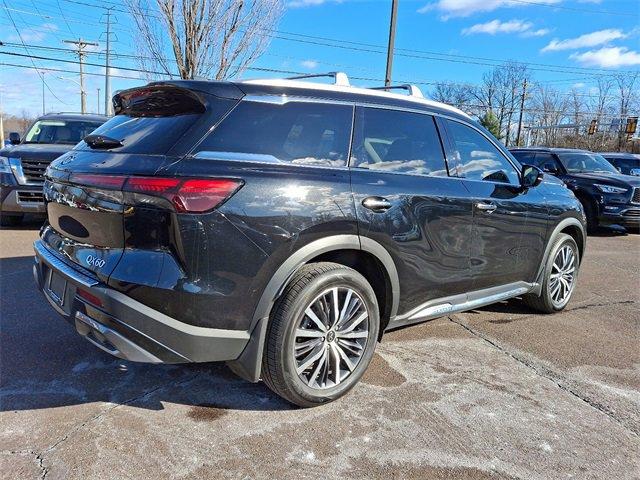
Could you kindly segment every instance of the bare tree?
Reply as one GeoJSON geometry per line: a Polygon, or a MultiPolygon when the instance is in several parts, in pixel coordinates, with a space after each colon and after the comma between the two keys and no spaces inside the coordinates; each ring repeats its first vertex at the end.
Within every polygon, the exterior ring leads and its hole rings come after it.
{"type": "Polygon", "coordinates": [[[431,98],[436,101],[448,104],[465,111],[470,110],[468,103],[473,99],[473,97],[471,92],[474,87],[467,84],[462,84],[445,82],[441,82],[436,84],[431,94],[431,98]]]}
{"type": "Polygon", "coordinates": [[[536,143],[542,144],[548,146],[557,146],[560,140],[562,134],[561,130],[553,127],[561,124],[569,115],[569,102],[566,96],[554,88],[542,85],[538,85],[534,93],[532,101],[531,116],[532,124],[543,128],[536,131],[536,143]]]}
{"type": "Polygon", "coordinates": [[[477,88],[471,90],[479,106],[478,116],[483,116],[491,109],[497,117],[501,137],[505,138],[507,146],[510,140],[514,113],[518,110],[524,81],[528,76],[527,66],[516,62],[510,62],[493,69],[483,75],[482,82],[477,88]]]}
{"type": "Polygon", "coordinates": [[[224,79],[239,75],[264,52],[270,40],[272,31],[279,21],[283,12],[283,0],[128,0],[128,4],[136,25],[139,38],[140,62],[144,70],[160,71],[170,76],[178,75],[181,79],[193,79],[197,77],[224,79]]]}

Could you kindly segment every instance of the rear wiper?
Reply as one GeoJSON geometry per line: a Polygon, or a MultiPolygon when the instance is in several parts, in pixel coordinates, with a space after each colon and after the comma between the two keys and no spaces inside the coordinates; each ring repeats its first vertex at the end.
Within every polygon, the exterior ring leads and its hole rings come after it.
{"type": "Polygon", "coordinates": [[[108,149],[113,148],[122,147],[123,145],[122,141],[107,136],[96,134],[90,134],[83,139],[87,145],[93,149],[108,149]]]}

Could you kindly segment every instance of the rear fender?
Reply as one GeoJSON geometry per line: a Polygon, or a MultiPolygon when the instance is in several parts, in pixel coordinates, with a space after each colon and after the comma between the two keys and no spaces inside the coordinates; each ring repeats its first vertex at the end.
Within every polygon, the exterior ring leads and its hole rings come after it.
{"type": "Polygon", "coordinates": [[[378,243],[371,239],[354,235],[336,235],[317,240],[306,245],[295,252],[280,266],[267,285],[259,301],[253,318],[250,341],[238,359],[228,362],[229,367],[239,376],[247,381],[256,382],[260,380],[264,344],[271,311],[276,301],[290,280],[300,268],[310,260],[324,253],[348,249],[364,250],[376,256],[383,265],[390,280],[392,291],[392,298],[391,319],[397,314],[399,295],[399,282],[396,267],[389,253],[378,243]]]}

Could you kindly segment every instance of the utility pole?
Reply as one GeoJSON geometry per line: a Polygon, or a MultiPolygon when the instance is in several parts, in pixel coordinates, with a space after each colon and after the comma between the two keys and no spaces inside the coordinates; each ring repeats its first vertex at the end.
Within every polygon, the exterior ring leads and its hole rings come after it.
{"type": "Polygon", "coordinates": [[[46,113],[45,104],[45,88],[44,73],[42,72],[41,71],[42,90],[42,113],[43,115],[46,113]]]}
{"type": "Polygon", "coordinates": [[[86,113],[86,92],[84,86],[84,72],[83,68],[84,62],[84,58],[86,54],[85,49],[88,46],[98,46],[98,44],[93,42],[88,42],[83,40],[80,38],[77,40],[63,40],[64,43],[72,44],[76,46],[78,58],[79,58],[80,83],[81,105],[81,113],[86,113]]]}
{"type": "Polygon", "coordinates": [[[100,114],[100,93],[101,89],[99,88],[97,88],[97,114],[100,114]]]}
{"type": "Polygon", "coordinates": [[[523,116],[524,106],[526,96],[527,82],[526,78],[523,83],[523,84],[520,109],[518,127],[517,131],[516,146],[519,146],[520,144],[521,133],[523,116]]]}
{"type": "Polygon", "coordinates": [[[385,80],[385,86],[391,86],[392,69],[394,50],[395,35],[396,29],[397,6],[398,0],[392,0],[389,36],[387,58],[385,80]]]}
{"type": "Polygon", "coordinates": [[[111,71],[110,66],[111,44],[111,34],[112,36],[111,27],[112,7],[110,7],[104,15],[106,16],[106,22],[100,22],[102,23],[106,23],[106,39],[105,72],[105,97],[104,102],[105,106],[104,110],[106,115],[112,115],[111,94],[111,71]]]}

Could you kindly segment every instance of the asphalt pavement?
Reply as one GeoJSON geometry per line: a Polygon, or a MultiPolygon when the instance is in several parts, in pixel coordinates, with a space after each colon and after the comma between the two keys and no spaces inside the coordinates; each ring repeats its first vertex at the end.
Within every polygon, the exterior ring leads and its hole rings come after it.
{"type": "Polygon", "coordinates": [[[590,237],[575,294],[565,313],[540,316],[514,300],[392,332],[384,338],[364,379],[349,395],[334,403],[314,409],[296,409],[275,396],[262,384],[249,384],[236,377],[222,365],[153,366],[132,363],[110,357],[78,336],[71,326],[58,317],[36,289],[32,277],[32,245],[39,229],[36,221],[21,227],[0,230],[0,470],[6,479],[222,478],[239,479],[361,478],[474,479],[640,478],[640,235],[601,234],[590,237]]]}

